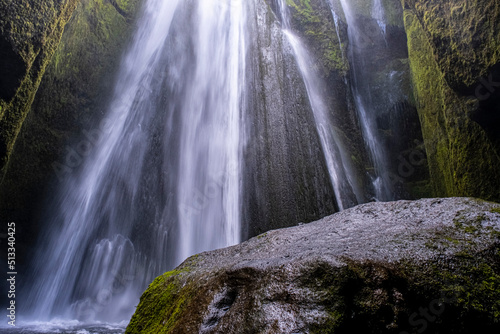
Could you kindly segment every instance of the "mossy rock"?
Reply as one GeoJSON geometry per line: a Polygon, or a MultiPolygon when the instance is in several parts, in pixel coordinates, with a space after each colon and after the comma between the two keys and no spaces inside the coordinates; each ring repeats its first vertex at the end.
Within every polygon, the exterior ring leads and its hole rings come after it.
{"type": "Polygon", "coordinates": [[[23,123],[29,111],[43,75],[58,45],[65,26],[77,6],[78,0],[65,0],[61,1],[51,0],[36,1],[32,0],[22,0],[16,1],[0,0],[0,11],[2,15],[0,22],[0,57],[2,61],[0,68],[0,103],[2,107],[0,111],[0,180],[4,175],[6,166],[23,123]]]}
{"type": "Polygon", "coordinates": [[[292,17],[292,23],[293,29],[303,36],[308,43],[311,50],[317,59],[317,66],[323,67],[323,75],[328,76],[330,71],[335,71],[342,75],[346,75],[349,68],[346,54],[347,52],[347,37],[345,33],[345,23],[339,20],[335,25],[331,9],[324,1],[312,0],[287,0],[286,2],[292,17]]]}
{"type": "MultiPolygon", "coordinates": [[[[0,219],[7,221],[16,221],[20,230],[18,243],[19,249],[18,259],[22,262],[30,245],[33,245],[38,234],[40,217],[38,208],[45,204],[45,196],[56,191],[60,177],[54,167],[56,163],[64,164],[67,153],[66,147],[76,148],[78,143],[85,138],[85,133],[91,132],[104,114],[105,106],[112,93],[115,81],[115,74],[119,68],[121,57],[127,46],[135,26],[135,19],[140,8],[141,0],[127,0],[127,12],[117,9],[117,3],[106,0],[80,0],[62,35],[55,45],[52,58],[47,60],[47,65],[36,94],[33,98],[33,103],[26,104],[26,117],[15,144],[0,189],[0,219]]],[[[21,111],[19,103],[16,108],[12,102],[3,108],[21,111]]]]}
{"type": "Polygon", "coordinates": [[[189,259],[175,270],[158,277],[143,295],[126,333],[406,333],[423,332],[474,333],[478,330],[489,334],[500,330],[500,205],[470,198],[449,198],[364,204],[309,224],[270,232],[252,239],[240,245],[201,254],[189,259]]]}
{"type": "Polygon", "coordinates": [[[404,7],[414,15],[421,25],[421,33],[426,37],[437,64],[447,83],[452,89],[458,92],[466,91],[468,87],[474,86],[481,77],[488,76],[492,67],[500,62],[500,2],[493,0],[463,0],[441,1],[411,0],[403,0],[404,7]]]}
{"type": "MultiPolygon", "coordinates": [[[[499,117],[484,118],[482,123],[473,117],[480,118],[486,114],[494,116],[495,101],[493,95],[490,100],[479,103],[464,87],[474,82],[474,78],[487,70],[490,65],[498,61],[495,55],[499,50],[494,41],[491,49],[486,43],[484,35],[474,37],[467,35],[479,29],[484,29],[484,34],[493,34],[498,28],[499,20],[483,22],[484,18],[481,14],[483,9],[498,6],[495,1],[483,1],[479,7],[471,12],[466,24],[451,17],[445,8],[461,5],[469,8],[469,5],[457,0],[442,6],[436,2],[414,1],[405,1],[405,23],[408,39],[408,46],[412,79],[428,160],[432,186],[435,196],[473,196],[496,201],[500,200],[500,151],[498,130],[499,117]],[[498,22],[496,27],[489,26],[493,22],[498,22]],[[474,29],[470,29],[469,25],[474,25],[474,29]],[[441,37],[440,33],[447,33],[441,37]]],[[[498,10],[493,14],[486,15],[498,15],[498,10]]]]}

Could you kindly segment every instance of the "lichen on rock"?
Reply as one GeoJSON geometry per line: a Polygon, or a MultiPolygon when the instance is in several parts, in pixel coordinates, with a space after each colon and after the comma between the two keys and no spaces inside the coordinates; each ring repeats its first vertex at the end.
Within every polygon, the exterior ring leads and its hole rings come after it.
{"type": "Polygon", "coordinates": [[[499,119],[497,107],[500,90],[494,91],[486,100],[474,93],[482,81],[480,76],[497,76],[495,68],[500,50],[497,43],[500,29],[498,3],[494,1],[469,1],[458,0],[447,2],[433,2],[413,0],[406,0],[404,14],[412,78],[427,156],[433,189],[435,196],[473,196],[496,201],[500,200],[500,185],[498,177],[500,171],[499,138],[498,131],[499,119]]]}
{"type": "Polygon", "coordinates": [[[470,333],[477,329],[492,333],[500,328],[500,216],[498,212],[500,205],[470,198],[449,198],[364,204],[309,224],[280,230],[274,230],[236,246],[201,254],[189,259],[175,270],[158,277],[143,295],[126,333],[349,333],[355,332],[386,333],[416,332],[428,327],[435,332],[470,333]]]}
{"type": "Polygon", "coordinates": [[[65,0],[61,1],[49,0],[40,1],[26,0],[13,1],[0,0],[0,10],[2,17],[0,21],[0,55],[3,61],[0,68],[0,179],[3,178],[8,160],[22,125],[28,113],[46,67],[57,47],[65,26],[77,5],[78,0],[65,0]]]}

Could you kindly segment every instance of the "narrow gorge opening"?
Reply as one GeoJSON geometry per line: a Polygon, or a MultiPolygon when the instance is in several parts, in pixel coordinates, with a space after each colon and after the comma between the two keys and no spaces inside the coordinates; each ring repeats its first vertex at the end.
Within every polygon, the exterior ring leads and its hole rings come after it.
{"type": "Polygon", "coordinates": [[[91,146],[81,163],[60,185],[57,193],[48,205],[50,213],[29,270],[30,284],[22,291],[24,299],[31,301],[22,312],[35,321],[49,321],[56,318],[119,323],[130,318],[142,292],[156,276],[175,267],[191,255],[236,244],[267,230],[310,222],[361,203],[413,197],[408,186],[416,175],[400,175],[398,157],[414,148],[421,135],[409,81],[408,55],[400,4],[387,13],[380,0],[368,1],[365,7],[354,7],[346,1],[316,0],[312,1],[284,0],[207,0],[173,1],[149,0],[144,3],[133,39],[123,57],[111,101],[102,116],[85,135],[91,146]]]}

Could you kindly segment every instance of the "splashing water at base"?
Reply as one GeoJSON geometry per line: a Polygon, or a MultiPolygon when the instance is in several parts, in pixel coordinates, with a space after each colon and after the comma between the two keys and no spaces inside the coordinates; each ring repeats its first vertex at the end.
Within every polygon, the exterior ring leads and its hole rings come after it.
{"type": "MultiPolygon", "coordinates": [[[[46,223],[50,228],[41,239],[31,276],[34,282],[23,298],[30,301],[30,307],[22,312],[42,322],[57,317],[87,321],[119,322],[132,316],[141,294],[154,277],[173,267],[195,253],[235,244],[240,241],[240,165],[242,141],[240,132],[246,55],[244,1],[226,0],[173,1],[148,0],[130,49],[123,59],[113,98],[105,119],[89,134],[94,134],[95,150],[86,159],[80,171],[64,182],[53,204],[53,213],[46,223]]],[[[72,331],[85,330],[74,326],[72,331]]]]}
{"type": "MultiPolygon", "coordinates": [[[[130,318],[141,294],[154,277],[174,267],[193,254],[238,243],[240,239],[242,214],[241,206],[243,155],[246,142],[242,115],[246,114],[247,48],[247,14],[249,6],[247,0],[148,0],[130,49],[124,57],[112,100],[105,119],[88,133],[95,148],[88,156],[81,169],[63,183],[59,193],[52,203],[53,211],[47,222],[48,230],[41,239],[31,276],[33,283],[22,299],[32,302],[24,314],[31,314],[33,319],[46,321],[59,317],[63,319],[79,319],[75,322],[27,323],[26,332],[63,331],[80,334],[105,332],[107,326],[98,321],[113,322],[120,324],[108,330],[122,333],[124,326],[119,322],[130,318]]],[[[343,144],[326,101],[322,84],[306,46],[289,28],[290,21],[285,0],[280,0],[283,33],[282,37],[294,58],[313,113],[317,133],[339,209],[347,208],[363,201],[364,193],[356,179],[348,146],[343,144]]],[[[384,158],[369,117],[362,119],[365,137],[378,170],[382,170],[384,158]]],[[[379,199],[390,191],[384,188],[385,180],[378,174],[372,181],[379,199]]],[[[340,17],[331,9],[338,39],[341,44],[340,17]]],[[[355,98],[359,113],[368,114],[357,90],[355,98]]],[[[349,29],[350,38],[357,38],[349,29]]]]}
{"type": "Polygon", "coordinates": [[[97,322],[91,323],[80,322],[75,320],[66,320],[54,319],[49,322],[42,322],[38,321],[30,322],[24,322],[21,326],[11,327],[13,326],[6,327],[0,326],[0,334],[43,334],[54,333],[77,334],[123,334],[128,323],[127,320],[117,324],[109,323],[101,323],[97,322]]]}

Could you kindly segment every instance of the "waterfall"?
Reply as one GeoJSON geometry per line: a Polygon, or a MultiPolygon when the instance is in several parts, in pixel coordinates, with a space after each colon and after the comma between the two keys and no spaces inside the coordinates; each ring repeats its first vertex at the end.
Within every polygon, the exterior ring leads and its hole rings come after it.
{"type": "Polygon", "coordinates": [[[245,22],[242,1],[199,0],[198,17],[196,36],[197,62],[192,85],[188,88],[185,98],[181,129],[180,158],[180,165],[183,170],[179,175],[177,193],[181,205],[177,262],[179,263],[187,257],[201,251],[233,245],[240,241],[240,153],[240,123],[244,94],[246,52],[245,47],[245,22]],[[195,200],[201,193],[203,198],[195,200]]]}
{"type": "MultiPolygon", "coordinates": [[[[340,46],[342,46],[342,43],[340,35],[340,27],[339,23],[340,19],[333,7],[333,3],[331,1],[327,1],[329,6],[330,6],[330,10],[332,14],[334,21],[336,33],[339,45],[340,46]]],[[[344,54],[342,51],[342,60],[344,60],[344,54]]]]}
{"type": "Polygon", "coordinates": [[[384,21],[384,13],[380,0],[374,0],[372,15],[380,28],[379,32],[362,28],[361,24],[357,19],[350,3],[346,0],[340,0],[348,26],[349,50],[349,56],[352,73],[352,89],[365,143],[368,149],[374,168],[374,173],[372,176],[372,183],[374,190],[374,200],[387,201],[395,199],[395,196],[388,170],[388,159],[386,151],[378,132],[376,120],[378,109],[373,100],[373,88],[368,79],[370,72],[368,65],[372,62],[373,55],[377,48],[387,48],[387,42],[372,45],[381,34],[385,41],[386,25],[384,21]]]}
{"type": "Polygon", "coordinates": [[[387,26],[385,20],[385,16],[384,9],[382,5],[381,0],[373,0],[372,15],[372,16],[377,22],[385,38],[387,26]]]}
{"type": "Polygon", "coordinates": [[[23,314],[31,313],[34,320],[48,320],[55,316],[83,320],[121,321],[130,317],[141,294],[154,277],[177,265],[187,257],[199,252],[240,243],[240,207],[241,159],[244,136],[240,131],[245,102],[244,92],[246,51],[244,2],[229,0],[178,1],[149,0],[145,3],[136,34],[122,62],[113,98],[105,118],[92,130],[84,131],[91,149],[78,173],[65,181],[53,202],[52,214],[48,221],[49,230],[41,238],[31,275],[33,283],[25,297],[32,307],[23,314]]]}
{"type": "Polygon", "coordinates": [[[285,0],[279,0],[282,20],[283,30],[288,41],[292,47],[296,60],[304,81],[316,124],[316,126],[324,154],[339,210],[343,210],[361,202],[363,198],[363,191],[357,186],[349,152],[340,139],[330,113],[325,102],[324,92],[321,86],[321,80],[315,71],[312,59],[303,43],[300,40],[291,30],[290,25],[290,20],[285,0]],[[357,203],[348,200],[353,197],[356,197],[357,203]]]}
{"type": "MultiPolygon", "coordinates": [[[[347,22],[350,48],[340,56],[352,65],[337,79],[344,104],[329,98],[332,77],[323,77],[315,64],[317,55],[306,39],[294,30],[286,0],[273,0],[274,17],[268,2],[261,0],[145,0],[135,34],[122,60],[114,91],[103,119],[85,131],[84,161],[60,186],[52,201],[29,276],[32,283],[23,294],[30,303],[23,312],[36,320],[49,320],[55,317],[88,321],[119,322],[131,316],[142,292],[155,277],[179,264],[192,254],[241,243],[247,212],[261,218],[267,231],[271,226],[297,223],[295,219],[312,221],[337,209],[343,210],[365,201],[369,192],[377,200],[391,200],[394,195],[388,175],[387,154],[377,129],[377,115],[384,108],[376,104],[370,82],[363,79],[369,75],[368,60],[372,49],[366,47],[362,28],[346,0],[341,0],[346,22],[330,0],[321,0],[337,34],[332,43],[346,44],[342,30],[347,22]],[[374,165],[371,189],[363,189],[365,166],[374,165]],[[279,217],[284,211],[294,211],[285,223],[279,217]],[[348,138],[352,133],[364,135],[360,140],[348,138]],[[249,197],[249,185],[257,185],[249,197]],[[369,154],[371,162],[361,161],[369,154]]],[[[380,0],[374,0],[371,22],[379,28],[374,33],[380,42],[374,48],[387,48],[385,15],[380,0]]]]}

